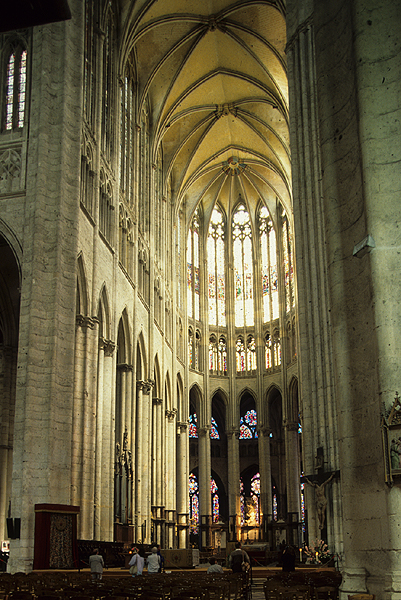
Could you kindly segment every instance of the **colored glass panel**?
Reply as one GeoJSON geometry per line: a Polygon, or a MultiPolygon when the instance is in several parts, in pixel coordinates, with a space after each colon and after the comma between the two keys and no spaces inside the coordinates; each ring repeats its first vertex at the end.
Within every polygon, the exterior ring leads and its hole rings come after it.
{"type": "Polygon", "coordinates": [[[213,439],[220,439],[219,433],[218,430],[218,426],[214,418],[212,416],[211,421],[211,427],[210,438],[213,439]]]}
{"type": "Polygon", "coordinates": [[[198,438],[197,429],[197,417],[196,413],[194,413],[189,416],[189,437],[192,438],[198,438]]]}
{"type": "Polygon", "coordinates": [[[257,415],[256,410],[252,409],[245,413],[245,415],[240,418],[240,434],[239,439],[247,439],[258,438],[256,429],[257,423],[257,415]]]}
{"type": "Polygon", "coordinates": [[[12,54],[9,58],[7,69],[7,83],[6,106],[6,129],[8,130],[12,129],[13,121],[13,115],[14,93],[14,78],[15,58],[15,54],[12,54]]]}
{"type": "Polygon", "coordinates": [[[198,483],[197,478],[192,472],[189,477],[189,495],[190,503],[189,501],[190,509],[190,533],[196,534],[199,533],[199,487],[198,483]]]}
{"type": "Polygon", "coordinates": [[[226,325],[225,310],[225,273],[224,226],[222,213],[215,207],[212,213],[209,229],[207,243],[208,282],[209,288],[208,294],[209,298],[209,324],[224,326],[226,325]]]}
{"type": "Polygon", "coordinates": [[[246,210],[244,205],[240,204],[233,216],[232,230],[233,244],[234,273],[235,295],[235,325],[239,327],[246,325],[254,325],[254,320],[253,278],[253,263],[252,240],[250,220],[249,214],[246,210]]]}
{"type": "Polygon", "coordinates": [[[23,127],[24,123],[25,106],[26,84],[26,69],[27,51],[22,51],[19,72],[19,83],[18,106],[18,127],[23,127]]]}

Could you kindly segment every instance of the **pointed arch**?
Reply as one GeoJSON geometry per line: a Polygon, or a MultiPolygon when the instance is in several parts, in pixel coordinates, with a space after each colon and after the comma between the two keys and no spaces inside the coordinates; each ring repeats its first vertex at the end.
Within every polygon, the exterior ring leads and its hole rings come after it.
{"type": "Polygon", "coordinates": [[[137,379],[145,379],[148,372],[147,356],[145,340],[144,335],[142,330],[138,335],[137,346],[137,362],[139,358],[139,364],[137,363],[136,367],[137,379]],[[139,374],[137,373],[139,368],[139,374]]]}
{"type": "Polygon", "coordinates": [[[173,410],[173,399],[172,399],[170,375],[168,371],[166,372],[165,381],[165,404],[166,408],[169,412],[173,410]]]}
{"type": "Polygon", "coordinates": [[[183,382],[182,378],[181,373],[177,373],[176,383],[177,385],[177,403],[178,417],[178,421],[183,422],[187,421],[189,416],[188,409],[184,401],[183,386],[183,382]]]}
{"type": "Polygon", "coordinates": [[[99,337],[106,339],[110,339],[110,314],[108,294],[107,287],[105,283],[103,283],[100,293],[99,298],[98,308],[98,312],[97,316],[99,321],[99,337]]]}
{"type": "Polygon", "coordinates": [[[84,261],[82,253],[80,253],[78,257],[77,264],[77,291],[76,298],[77,296],[76,307],[76,314],[85,315],[90,315],[90,307],[88,289],[86,273],[84,261]]]}
{"type": "Polygon", "coordinates": [[[154,378],[153,397],[158,398],[160,398],[162,393],[161,386],[161,377],[159,359],[158,354],[156,354],[154,360],[154,378]]]}

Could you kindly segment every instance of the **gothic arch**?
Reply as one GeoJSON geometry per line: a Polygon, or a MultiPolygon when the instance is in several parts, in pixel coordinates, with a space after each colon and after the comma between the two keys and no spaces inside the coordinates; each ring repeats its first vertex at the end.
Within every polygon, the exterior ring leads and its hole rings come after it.
{"type": "Polygon", "coordinates": [[[298,378],[295,376],[293,376],[289,384],[288,389],[288,405],[287,418],[291,421],[297,422],[299,417],[299,410],[300,412],[298,393],[298,378]]]}
{"type": "Polygon", "coordinates": [[[119,321],[118,330],[118,338],[117,338],[119,357],[119,362],[121,363],[132,364],[132,355],[130,331],[129,320],[126,308],[123,311],[119,321]]]}
{"type": "Polygon", "coordinates": [[[137,342],[137,362],[139,359],[139,364],[137,363],[136,367],[137,379],[146,379],[148,371],[147,366],[146,348],[144,336],[142,330],[139,334],[137,342]]]}
{"type": "Polygon", "coordinates": [[[89,315],[90,311],[89,305],[90,306],[88,290],[86,272],[84,261],[82,253],[80,253],[78,257],[77,264],[77,299],[76,314],[79,315],[85,316],[89,315]]]}
{"type": "Polygon", "coordinates": [[[169,372],[167,370],[165,378],[165,404],[166,408],[169,412],[173,410],[173,401],[171,391],[171,385],[169,372]]]}
{"type": "Polygon", "coordinates": [[[21,284],[21,267],[23,255],[22,247],[20,242],[18,238],[11,228],[0,217],[0,236],[3,237],[13,254],[15,259],[18,270],[19,278],[19,288],[21,284]]]}
{"type": "Polygon", "coordinates": [[[178,421],[183,422],[187,422],[189,415],[189,410],[184,401],[183,386],[182,378],[180,373],[178,373],[176,378],[177,406],[177,417],[178,421]]]}
{"type": "Polygon", "coordinates": [[[99,337],[109,340],[110,338],[110,313],[108,296],[107,287],[105,283],[104,283],[101,289],[99,297],[98,309],[99,329],[99,337]]]}
{"type": "Polygon", "coordinates": [[[158,354],[156,354],[154,360],[154,378],[153,397],[157,398],[161,398],[161,392],[162,394],[161,385],[161,380],[160,367],[158,354]]]}

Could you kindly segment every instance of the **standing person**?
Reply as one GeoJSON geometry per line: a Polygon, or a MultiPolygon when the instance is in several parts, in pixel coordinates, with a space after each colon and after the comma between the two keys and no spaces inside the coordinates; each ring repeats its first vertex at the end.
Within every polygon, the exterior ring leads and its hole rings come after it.
{"type": "Polygon", "coordinates": [[[138,550],[137,548],[133,548],[133,555],[129,563],[130,570],[130,574],[134,577],[137,575],[142,575],[144,565],[145,561],[143,554],[143,549],[138,550]]]}
{"type": "Polygon", "coordinates": [[[158,573],[161,564],[161,560],[160,557],[157,552],[157,548],[156,546],[151,549],[151,553],[146,560],[148,568],[148,573],[151,574],[158,573]]]}
{"type": "Polygon", "coordinates": [[[103,557],[99,553],[99,549],[95,548],[92,555],[90,555],[89,560],[89,564],[91,572],[92,581],[96,582],[101,580],[102,578],[104,564],[103,557]]]}
{"type": "Polygon", "coordinates": [[[237,541],[235,545],[235,549],[231,553],[229,558],[229,562],[233,573],[243,572],[244,570],[248,570],[250,567],[250,560],[248,555],[241,547],[241,542],[237,541]],[[243,562],[245,566],[243,569],[243,562]]]}
{"type": "Polygon", "coordinates": [[[213,557],[211,557],[209,563],[210,561],[210,565],[207,570],[207,574],[212,573],[222,573],[224,572],[222,566],[216,563],[216,559],[213,557]]]}
{"type": "Polygon", "coordinates": [[[160,544],[158,545],[157,546],[157,553],[160,558],[160,561],[159,572],[162,572],[164,567],[164,558],[161,553],[161,548],[160,544]]]}

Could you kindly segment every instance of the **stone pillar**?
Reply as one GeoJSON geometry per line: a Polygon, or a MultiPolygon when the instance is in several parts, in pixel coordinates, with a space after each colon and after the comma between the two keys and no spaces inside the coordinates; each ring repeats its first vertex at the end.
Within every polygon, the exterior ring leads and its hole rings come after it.
{"type": "Polygon", "coordinates": [[[187,446],[188,446],[188,423],[179,422],[177,425],[177,447],[176,451],[177,461],[177,515],[178,537],[178,548],[185,548],[188,546],[189,526],[189,497],[188,488],[189,474],[187,446]]]}
{"type": "Polygon", "coordinates": [[[261,524],[263,541],[268,542],[268,527],[272,520],[272,493],[271,472],[270,449],[270,429],[266,428],[260,428],[258,431],[258,445],[259,457],[260,479],[260,494],[261,524]]]}
{"type": "Polygon", "coordinates": [[[210,440],[210,426],[205,427],[198,427],[199,453],[199,485],[200,517],[200,547],[205,548],[211,546],[211,525],[212,521],[210,481],[211,475],[210,440]]]}
{"type": "Polygon", "coordinates": [[[229,541],[234,541],[239,540],[240,536],[241,520],[240,487],[240,472],[239,449],[239,437],[240,433],[237,428],[227,430],[228,455],[230,458],[228,462],[228,490],[229,512],[229,541]]]}
{"type": "Polygon", "coordinates": [[[115,380],[113,376],[115,372],[114,364],[115,358],[115,343],[108,339],[104,346],[103,369],[103,403],[102,440],[103,446],[102,450],[101,487],[101,492],[99,512],[100,516],[100,539],[106,541],[113,541],[114,537],[114,471],[115,449],[115,430],[113,426],[115,422],[115,380]]]}
{"type": "Polygon", "coordinates": [[[137,535],[137,539],[141,539],[142,543],[150,543],[151,537],[151,483],[149,475],[149,464],[151,456],[149,449],[152,434],[151,427],[151,417],[150,394],[153,384],[149,381],[137,381],[138,390],[137,395],[137,451],[136,456],[137,462],[136,485],[137,525],[139,530],[137,535]]]}
{"type": "Polygon", "coordinates": [[[167,446],[166,451],[166,500],[165,504],[166,508],[166,528],[167,526],[166,536],[168,541],[169,547],[176,548],[176,486],[177,482],[176,475],[176,425],[175,421],[177,413],[177,408],[170,410],[166,410],[166,442],[167,446]]]}
{"type": "MultiPolygon", "coordinates": [[[[285,446],[286,474],[287,506],[287,512],[291,513],[292,523],[298,523],[300,518],[300,472],[298,423],[285,420],[284,424],[285,446]]],[[[289,534],[291,539],[287,538],[287,542],[293,545],[299,546],[298,531],[294,525],[294,529],[290,527],[289,534]]]]}
{"type": "Polygon", "coordinates": [[[13,423],[14,413],[13,409],[15,402],[15,386],[17,355],[17,350],[8,346],[3,346],[0,350],[0,394],[1,398],[0,407],[0,412],[2,416],[0,445],[0,539],[5,540],[8,538],[6,530],[6,522],[11,494],[12,460],[13,423]]]}

